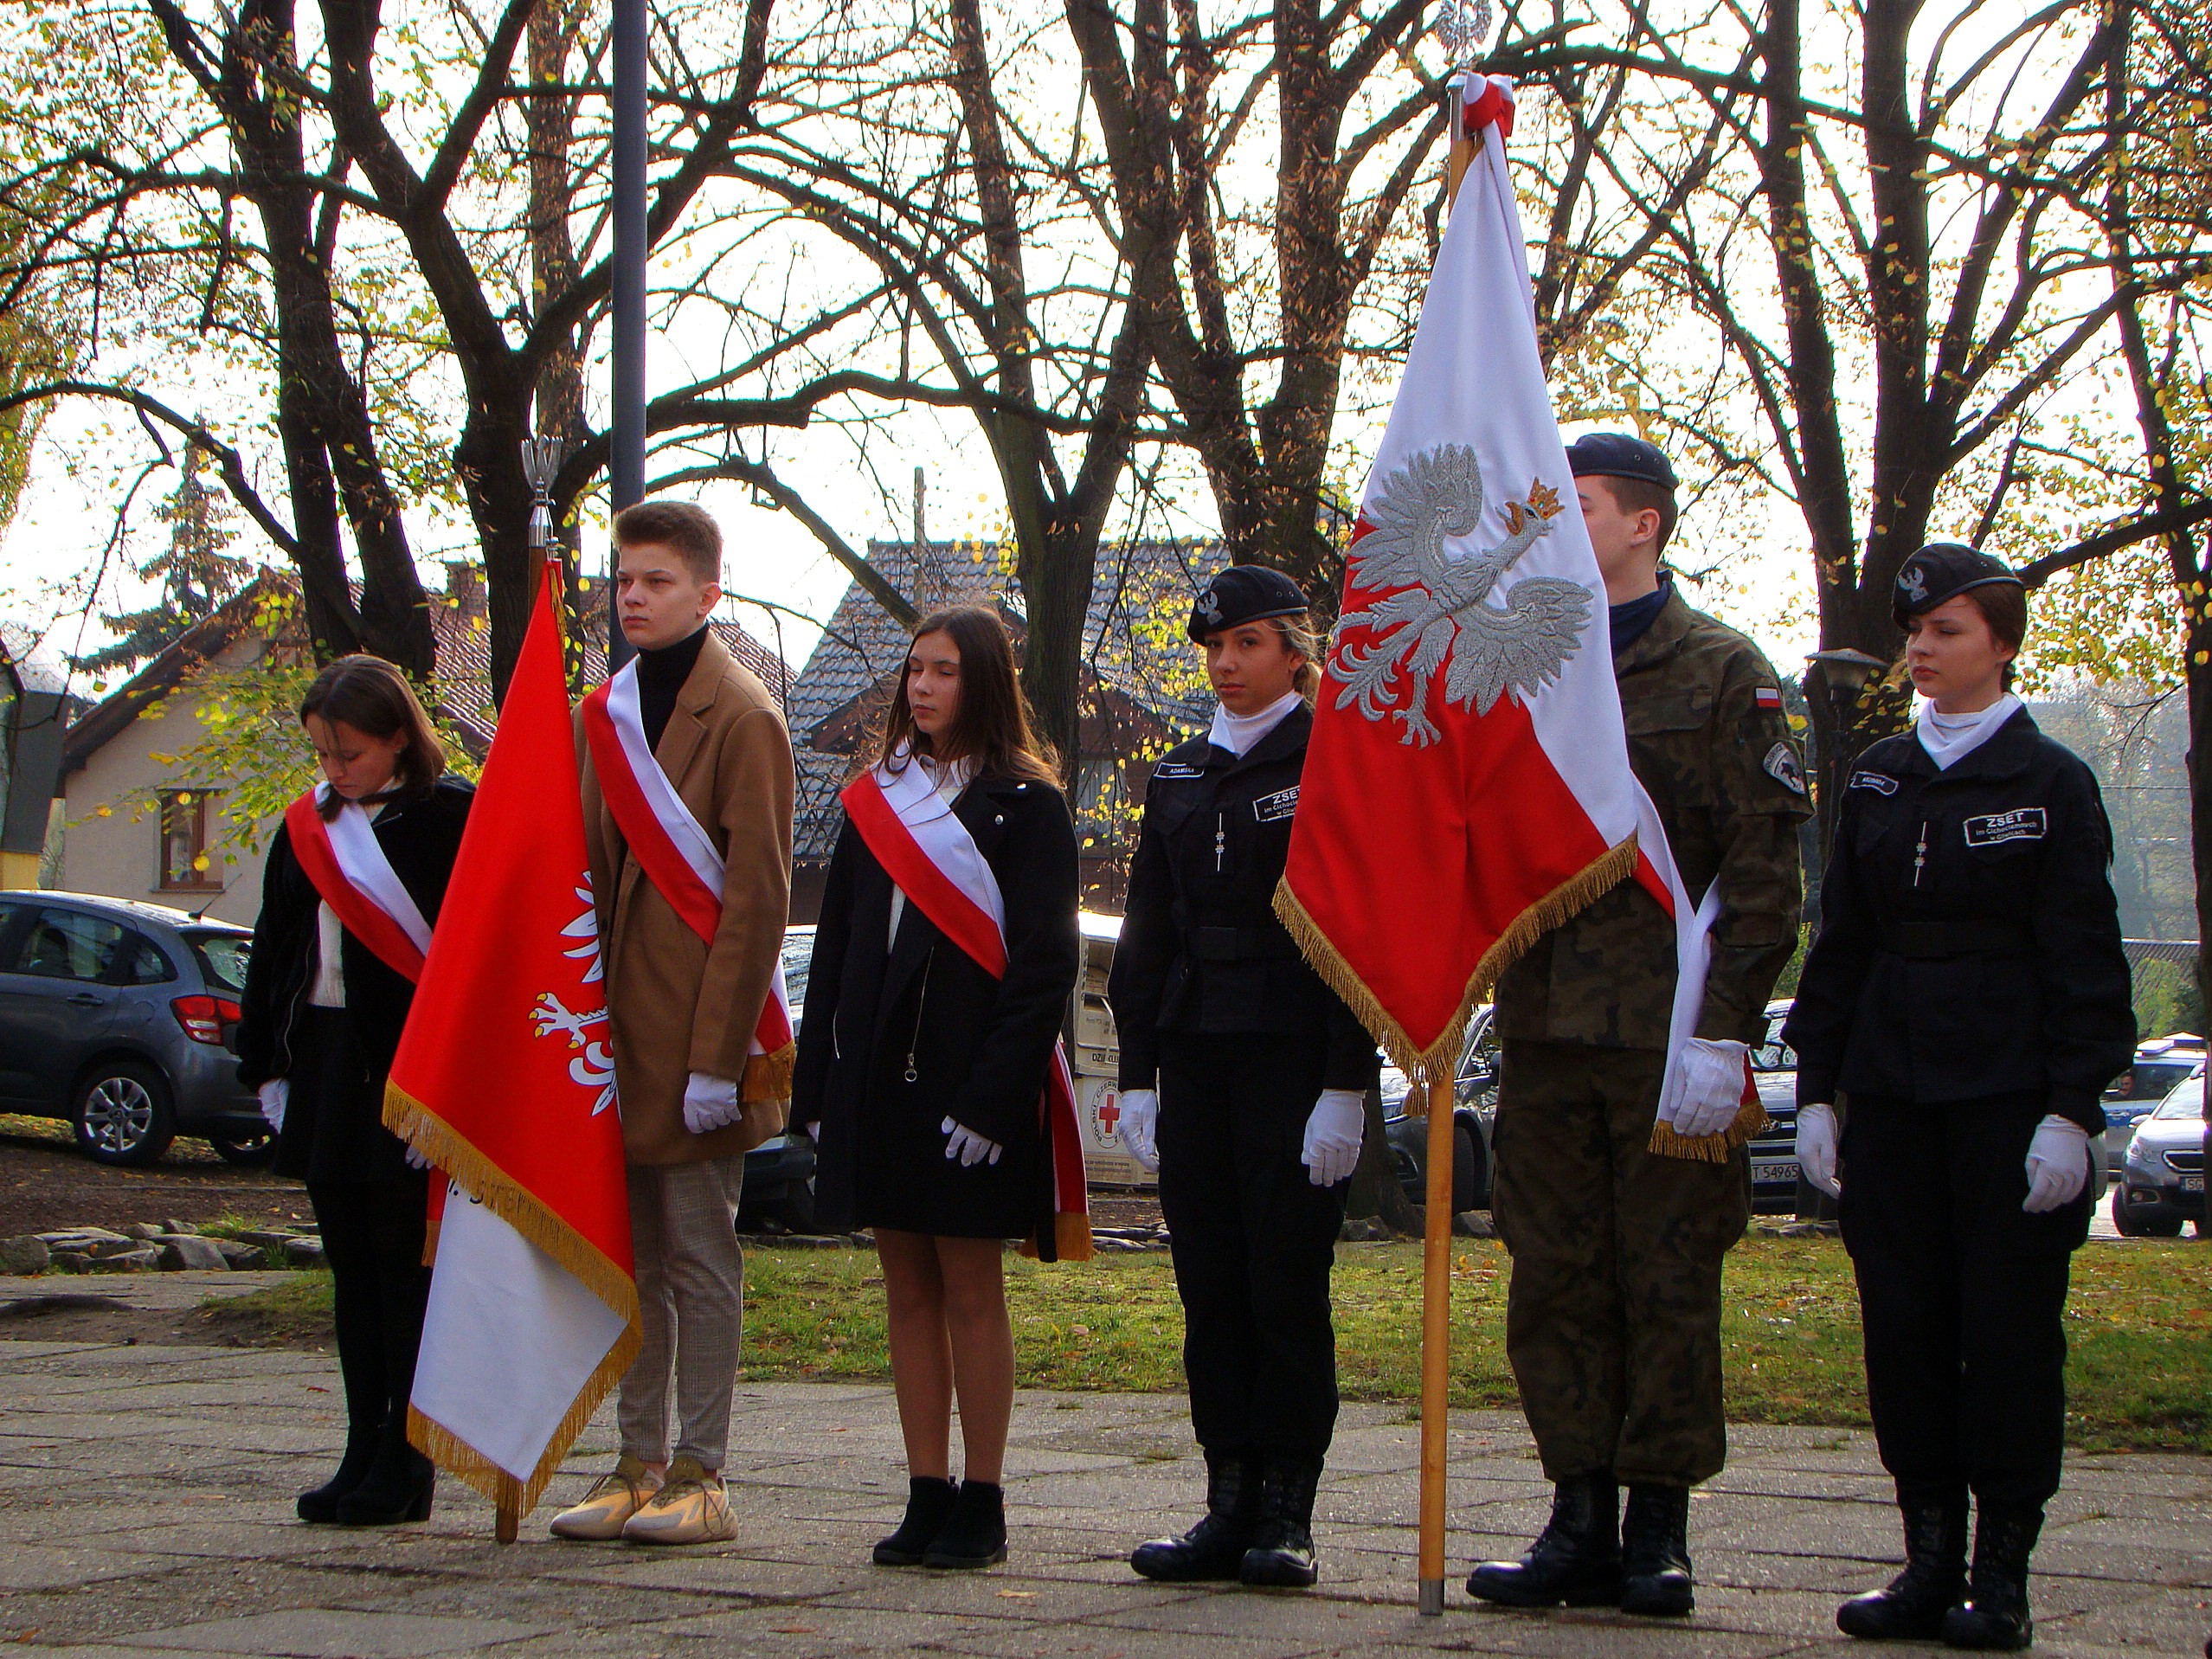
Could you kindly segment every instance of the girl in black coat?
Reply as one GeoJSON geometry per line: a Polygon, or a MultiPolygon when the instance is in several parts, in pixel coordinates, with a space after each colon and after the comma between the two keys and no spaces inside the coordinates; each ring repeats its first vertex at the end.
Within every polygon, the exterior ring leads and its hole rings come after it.
{"type": "MultiPolygon", "coordinates": [[[[339,923],[301,864],[288,828],[279,828],[268,857],[238,1032],[241,1081],[257,1090],[278,1140],[277,1171],[305,1180],[333,1279],[336,1331],[348,1414],[347,1447],[335,1476],[297,1500],[303,1521],[376,1526],[428,1516],[434,1468],[407,1440],[407,1410],[429,1287],[423,1264],[428,1174],[381,1121],[385,1081],[410,1006],[415,986],[339,923]]],[[[426,922],[434,925],[473,795],[467,782],[444,775],[444,753],[405,678],[381,658],[355,654],[329,665],[309,688],[300,714],[329,788],[318,808],[326,821],[351,802],[372,812],[376,843],[426,922]]]]}
{"type": "Polygon", "coordinates": [[[1889,1586],[1845,1603],[1837,1621],[1849,1635],[2009,1650],[2031,1640],[2026,1585],[2029,1554],[2060,1480],[2064,1421],[2062,1321],[2071,1253],[2087,1237],[2101,1090],[2131,1060],[2136,1035],[2110,870],[2112,840],[2093,775],[2075,756],[2041,734],[2007,684],[2027,624],[2023,587],[2002,563],[1968,548],[1939,543],[1919,550],[1901,566],[1895,607],[1914,687],[1929,699],[1914,731],[1874,744],[1848,774],[1822,897],[1822,927],[1805,962],[1785,1037],[1798,1054],[1798,1154],[1809,1180],[1835,1193],[1861,1296],[1870,1412],[1905,1521],[1907,1568],[1889,1586]],[[1964,1571],[1970,1490],[1977,1513],[1971,1580],[1964,1571]]]}
{"type": "Polygon", "coordinates": [[[911,1480],[903,1523],[874,1550],[878,1565],[984,1567],[1006,1557],[1001,1474],[1013,1388],[1013,1336],[1003,1296],[1002,1241],[1033,1235],[1049,1253],[1053,1233],[1051,1143],[1038,1107],[1079,966],[1077,843],[1046,749],[1031,733],[1005,628],[993,611],[965,606],[926,618],[916,628],[885,725],[882,766],[894,773],[921,766],[989,866],[1003,901],[1006,974],[994,979],[901,891],[851,820],[843,828],[827,875],[799,1045],[791,1119],[817,1139],[816,1216],[826,1228],[873,1227],[886,1288],[891,1355],[911,1480]],[[964,1481],[949,1479],[949,1414],[957,1392],[965,1456],[964,1481]]]}

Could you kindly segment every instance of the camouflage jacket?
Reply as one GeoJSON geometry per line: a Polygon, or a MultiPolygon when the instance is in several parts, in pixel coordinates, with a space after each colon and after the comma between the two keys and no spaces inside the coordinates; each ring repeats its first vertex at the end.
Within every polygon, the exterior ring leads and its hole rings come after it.
{"type": "MultiPolygon", "coordinates": [[[[1797,826],[1810,811],[1798,747],[1787,723],[1774,671],[1752,640],[1689,606],[1674,592],[1645,634],[1615,659],[1632,767],[1662,818],[1685,884],[1694,902],[1718,878],[1722,894],[1698,1037],[1757,1041],[1765,1000],[1795,947],[1802,896],[1797,826]]],[[[1672,922],[1649,892],[1627,881],[1538,941],[1501,977],[1496,992],[1501,1035],[1506,1038],[1663,1051],[1676,976],[1672,922]]]]}

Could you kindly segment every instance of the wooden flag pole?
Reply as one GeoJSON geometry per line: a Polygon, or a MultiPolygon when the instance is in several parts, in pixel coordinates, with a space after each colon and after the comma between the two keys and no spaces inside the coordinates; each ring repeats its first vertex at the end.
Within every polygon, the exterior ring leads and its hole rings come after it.
{"type": "Polygon", "coordinates": [[[518,1508],[503,1503],[497,1507],[495,1520],[495,1541],[501,1545],[511,1545],[518,1541],[520,1515],[518,1508]]]}
{"type": "MultiPolygon", "coordinates": [[[[1450,1293],[1450,1246],[1456,1122],[1454,1078],[1448,1074],[1427,1082],[1427,1161],[1424,1221],[1423,1357],[1418,1556],[1419,1611],[1424,1617],[1440,1617],[1444,1611],[1447,1478],[1447,1431],[1450,1293]]],[[[1467,169],[1480,151],[1480,142],[1465,135],[1461,94],[1455,85],[1447,104],[1451,138],[1448,164],[1448,198],[1454,200],[1467,169]]]]}

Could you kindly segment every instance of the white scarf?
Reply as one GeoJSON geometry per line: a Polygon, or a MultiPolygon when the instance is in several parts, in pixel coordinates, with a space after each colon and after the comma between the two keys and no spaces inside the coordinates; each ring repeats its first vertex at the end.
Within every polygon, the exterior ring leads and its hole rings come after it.
{"type": "Polygon", "coordinates": [[[1237,716],[1218,704],[1208,742],[1241,758],[1271,732],[1302,699],[1295,689],[1265,709],[1249,716],[1237,716]]]}
{"type": "Polygon", "coordinates": [[[1989,740],[2022,705],[2018,696],[2005,691],[1987,709],[1965,714],[1948,715],[1938,712],[1932,702],[1924,702],[1917,716],[1916,730],[1919,742],[1940,770],[1946,770],[1989,740]]]}

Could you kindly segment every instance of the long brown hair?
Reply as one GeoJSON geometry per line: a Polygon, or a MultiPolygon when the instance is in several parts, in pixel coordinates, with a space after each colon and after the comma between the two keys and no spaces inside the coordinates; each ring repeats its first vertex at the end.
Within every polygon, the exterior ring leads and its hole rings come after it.
{"type": "MultiPolygon", "coordinates": [[[[373,654],[357,653],[338,658],[322,669],[310,685],[299,709],[302,724],[313,715],[332,723],[343,723],[379,741],[403,736],[406,740],[395,760],[396,793],[426,793],[446,770],[445,752],[413,688],[395,665],[373,654]]],[[[325,817],[332,818],[346,804],[333,790],[327,793],[321,809],[325,817]]]]}
{"type": "Polygon", "coordinates": [[[1052,746],[1037,734],[1015,672],[1011,638],[996,611],[979,605],[959,605],[928,614],[910,630],[910,642],[941,632],[953,641],[961,660],[959,704],[950,729],[937,742],[916,729],[908,696],[906,664],[900,664],[879,743],[878,762],[898,770],[903,749],[947,763],[972,759],[977,775],[1020,778],[1059,787],[1056,755],[1052,746]]]}

